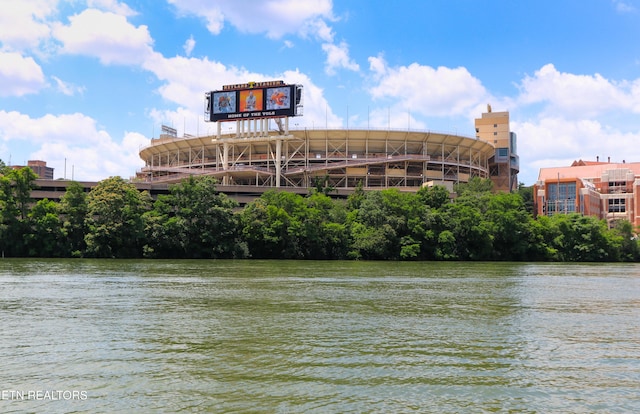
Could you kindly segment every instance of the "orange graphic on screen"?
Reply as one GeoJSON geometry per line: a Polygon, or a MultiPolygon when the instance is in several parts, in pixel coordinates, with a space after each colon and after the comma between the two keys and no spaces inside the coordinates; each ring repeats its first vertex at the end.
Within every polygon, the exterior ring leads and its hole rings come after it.
{"type": "Polygon", "coordinates": [[[267,95],[268,97],[266,107],[267,105],[267,110],[290,109],[290,101],[289,97],[290,87],[283,87],[281,88],[277,88],[267,89],[267,95]]]}
{"type": "Polygon", "coordinates": [[[263,107],[263,89],[256,89],[254,90],[248,90],[240,91],[240,112],[262,111],[263,107]]]}

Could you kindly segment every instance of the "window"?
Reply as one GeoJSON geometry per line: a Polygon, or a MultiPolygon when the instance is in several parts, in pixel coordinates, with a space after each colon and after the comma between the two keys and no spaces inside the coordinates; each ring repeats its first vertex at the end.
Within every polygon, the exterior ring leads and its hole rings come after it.
{"type": "Polygon", "coordinates": [[[626,188],[627,186],[625,181],[609,181],[608,186],[608,193],[611,194],[622,193],[626,193],[626,188]]]}
{"type": "Polygon", "coordinates": [[[547,185],[547,215],[551,215],[556,213],[571,213],[576,212],[576,182],[569,182],[567,183],[551,183],[547,185]]]}
{"type": "Polygon", "coordinates": [[[623,198],[610,198],[608,201],[608,212],[613,213],[622,213],[626,212],[625,203],[625,199],[623,198]]]}

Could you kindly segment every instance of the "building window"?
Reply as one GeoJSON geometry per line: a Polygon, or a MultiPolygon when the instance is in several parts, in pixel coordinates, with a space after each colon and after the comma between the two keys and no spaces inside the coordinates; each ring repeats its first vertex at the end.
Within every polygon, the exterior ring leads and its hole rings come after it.
{"type": "Polygon", "coordinates": [[[576,182],[570,182],[566,183],[551,183],[547,185],[546,215],[552,215],[556,213],[560,213],[564,214],[576,212],[576,182]]]}
{"type": "Polygon", "coordinates": [[[608,184],[608,193],[611,194],[615,194],[626,193],[627,183],[624,181],[610,181],[608,184]]]}
{"type": "Polygon", "coordinates": [[[625,203],[625,199],[623,198],[610,198],[608,201],[608,212],[611,213],[622,213],[626,212],[625,203]]]}
{"type": "Polygon", "coordinates": [[[498,125],[496,124],[494,124],[494,128],[497,128],[498,125]]]}

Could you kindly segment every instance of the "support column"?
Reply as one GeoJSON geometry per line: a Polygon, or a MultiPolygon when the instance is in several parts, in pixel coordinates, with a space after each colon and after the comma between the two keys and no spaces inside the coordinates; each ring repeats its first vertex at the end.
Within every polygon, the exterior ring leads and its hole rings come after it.
{"type": "Polygon", "coordinates": [[[282,144],[282,140],[277,138],[276,143],[276,158],[275,162],[276,176],[276,187],[280,187],[281,171],[281,162],[282,144]]]}
{"type": "MultiPolygon", "coordinates": [[[[223,171],[227,171],[228,169],[229,148],[229,146],[228,142],[224,142],[223,147],[223,171]]],[[[222,184],[224,185],[228,185],[228,177],[226,173],[223,177],[223,180],[222,184]]]]}

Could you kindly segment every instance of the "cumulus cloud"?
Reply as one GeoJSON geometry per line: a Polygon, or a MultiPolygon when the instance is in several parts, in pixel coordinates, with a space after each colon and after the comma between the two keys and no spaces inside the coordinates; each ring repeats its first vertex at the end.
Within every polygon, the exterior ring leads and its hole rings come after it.
{"type": "Polygon", "coordinates": [[[40,66],[32,57],[25,57],[18,53],[4,53],[0,52],[0,85],[3,85],[0,89],[0,96],[22,96],[26,94],[35,93],[41,90],[46,84],[43,72],[40,66]]]}
{"type": "Polygon", "coordinates": [[[299,32],[311,22],[316,20],[320,17],[331,18],[332,12],[332,0],[301,1],[297,0],[253,0],[221,2],[213,6],[210,1],[202,0],[168,0],[175,6],[179,13],[200,16],[206,20],[208,30],[214,34],[219,34],[223,27],[225,22],[227,22],[241,32],[255,34],[264,33],[271,38],[279,38],[286,34],[299,32]]]}
{"type": "MultiPolygon", "coordinates": [[[[338,44],[334,43],[334,31],[326,22],[334,20],[331,0],[300,1],[296,0],[246,0],[242,2],[222,2],[212,6],[208,1],[198,0],[169,0],[181,14],[200,16],[206,20],[208,30],[212,33],[217,35],[221,32],[226,22],[242,33],[255,34],[263,34],[272,39],[279,39],[288,34],[293,34],[306,38],[311,38],[322,42],[322,48],[327,56],[325,67],[325,72],[330,75],[335,74],[337,69],[345,69],[358,72],[359,66],[349,57],[348,46],[344,41],[338,44]]],[[[285,41],[285,47],[293,47],[293,42],[285,41]]]]}
{"type": "Polygon", "coordinates": [[[520,85],[519,104],[524,105],[539,103],[546,104],[546,113],[560,112],[568,116],[594,116],[618,109],[631,109],[637,112],[640,107],[640,91],[638,81],[632,83],[624,81],[617,82],[606,79],[599,74],[589,75],[578,75],[558,71],[553,64],[547,64],[530,76],[525,76],[520,85]]]}
{"type": "Polygon", "coordinates": [[[95,120],[83,114],[78,113],[57,115],[48,114],[37,119],[15,111],[0,111],[0,139],[5,142],[16,141],[27,143],[31,146],[30,159],[46,159],[49,166],[55,167],[55,177],[63,177],[65,161],[68,167],[67,178],[71,178],[71,166],[74,166],[77,180],[99,180],[111,175],[119,175],[127,178],[136,170],[144,166],[138,156],[139,147],[148,144],[148,139],[139,134],[126,133],[121,142],[116,141],[106,132],[98,128],[95,120]]]}
{"type": "Polygon", "coordinates": [[[144,64],[145,69],[153,73],[163,84],[157,91],[164,100],[177,104],[178,108],[174,110],[165,110],[151,109],[148,114],[157,124],[162,123],[175,126],[179,134],[185,132],[189,134],[204,134],[211,132],[212,124],[204,123],[203,114],[204,91],[216,89],[225,84],[243,83],[250,79],[258,82],[276,79],[281,79],[290,84],[300,84],[304,85],[305,114],[303,118],[299,118],[295,121],[301,126],[313,127],[327,124],[334,127],[341,124],[341,119],[332,112],[321,88],[316,85],[307,75],[296,71],[286,71],[282,73],[270,74],[252,72],[210,60],[177,56],[172,58],[165,58],[159,54],[154,54],[154,58],[149,60],[144,64]],[[213,86],[210,81],[213,77],[217,83],[213,86]],[[183,76],[187,71],[191,76],[183,76]]]}
{"type": "Polygon", "coordinates": [[[488,97],[488,93],[477,78],[473,77],[465,67],[452,68],[442,67],[435,68],[415,63],[410,64],[409,66],[389,67],[381,56],[369,58],[370,67],[373,77],[373,86],[368,90],[374,99],[388,99],[410,108],[412,112],[428,116],[447,116],[464,114],[480,102],[484,102],[488,97]]]}
{"type": "Polygon", "coordinates": [[[327,55],[327,59],[325,67],[325,72],[330,75],[336,74],[336,69],[341,68],[357,72],[359,69],[359,65],[352,60],[349,55],[348,45],[344,42],[342,42],[338,45],[327,43],[322,45],[322,49],[327,55]]]}
{"type": "Polygon", "coordinates": [[[4,50],[21,51],[30,48],[35,48],[44,40],[48,38],[50,34],[50,27],[48,21],[56,11],[58,0],[22,0],[12,2],[3,6],[0,16],[0,40],[4,50]]]}
{"type": "Polygon", "coordinates": [[[192,35],[190,38],[186,40],[184,45],[183,46],[184,51],[185,49],[185,54],[186,56],[190,56],[194,48],[196,43],[192,35]]]}
{"type": "Polygon", "coordinates": [[[559,166],[568,166],[575,160],[581,159],[595,161],[598,156],[601,161],[606,161],[610,158],[611,162],[634,161],[640,159],[640,147],[636,144],[640,139],[640,130],[634,131],[623,131],[617,128],[606,125],[597,120],[585,119],[571,120],[561,117],[544,117],[536,120],[511,122],[511,128],[519,135],[518,150],[521,160],[522,182],[524,178],[529,185],[534,182],[540,168],[559,166]]]}
{"type": "Polygon", "coordinates": [[[87,9],[80,13],[70,17],[70,25],[57,24],[54,29],[54,36],[63,44],[62,53],[75,54],[97,57],[104,64],[141,64],[152,52],[152,40],[147,27],[143,25],[136,27],[129,23],[124,16],[109,12],[105,12],[95,9],[87,9]]]}
{"type": "Polygon", "coordinates": [[[201,113],[204,100],[203,92],[217,88],[222,84],[243,83],[249,79],[257,81],[267,80],[266,75],[252,73],[245,70],[227,66],[221,63],[212,61],[205,57],[201,59],[197,58],[180,56],[166,58],[156,53],[144,63],[144,68],[154,74],[163,84],[158,90],[159,94],[168,101],[201,113]],[[215,85],[211,85],[211,79],[216,79],[215,85]],[[184,75],[189,72],[189,76],[184,75]]]}
{"type": "MultiPolygon", "coordinates": [[[[514,100],[515,107],[512,113],[511,129],[518,134],[518,151],[520,155],[522,176],[537,174],[540,168],[552,166],[566,166],[576,159],[595,160],[598,156],[602,162],[610,157],[612,162],[640,160],[640,130],[637,126],[637,115],[640,111],[640,79],[618,81],[607,79],[599,74],[588,75],[560,72],[553,64],[547,64],[533,74],[525,76],[519,84],[520,94],[514,100]]],[[[529,177],[528,183],[535,181],[535,177],[529,177]]]]}
{"type": "Polygon", "coordinates": [[[88,0],[87,4],[89,8],[94,8],[115,13],[116,14],[129,17],[137,15],[138,13],[132,9],[126,4],[115,0],[88,0]]]}

